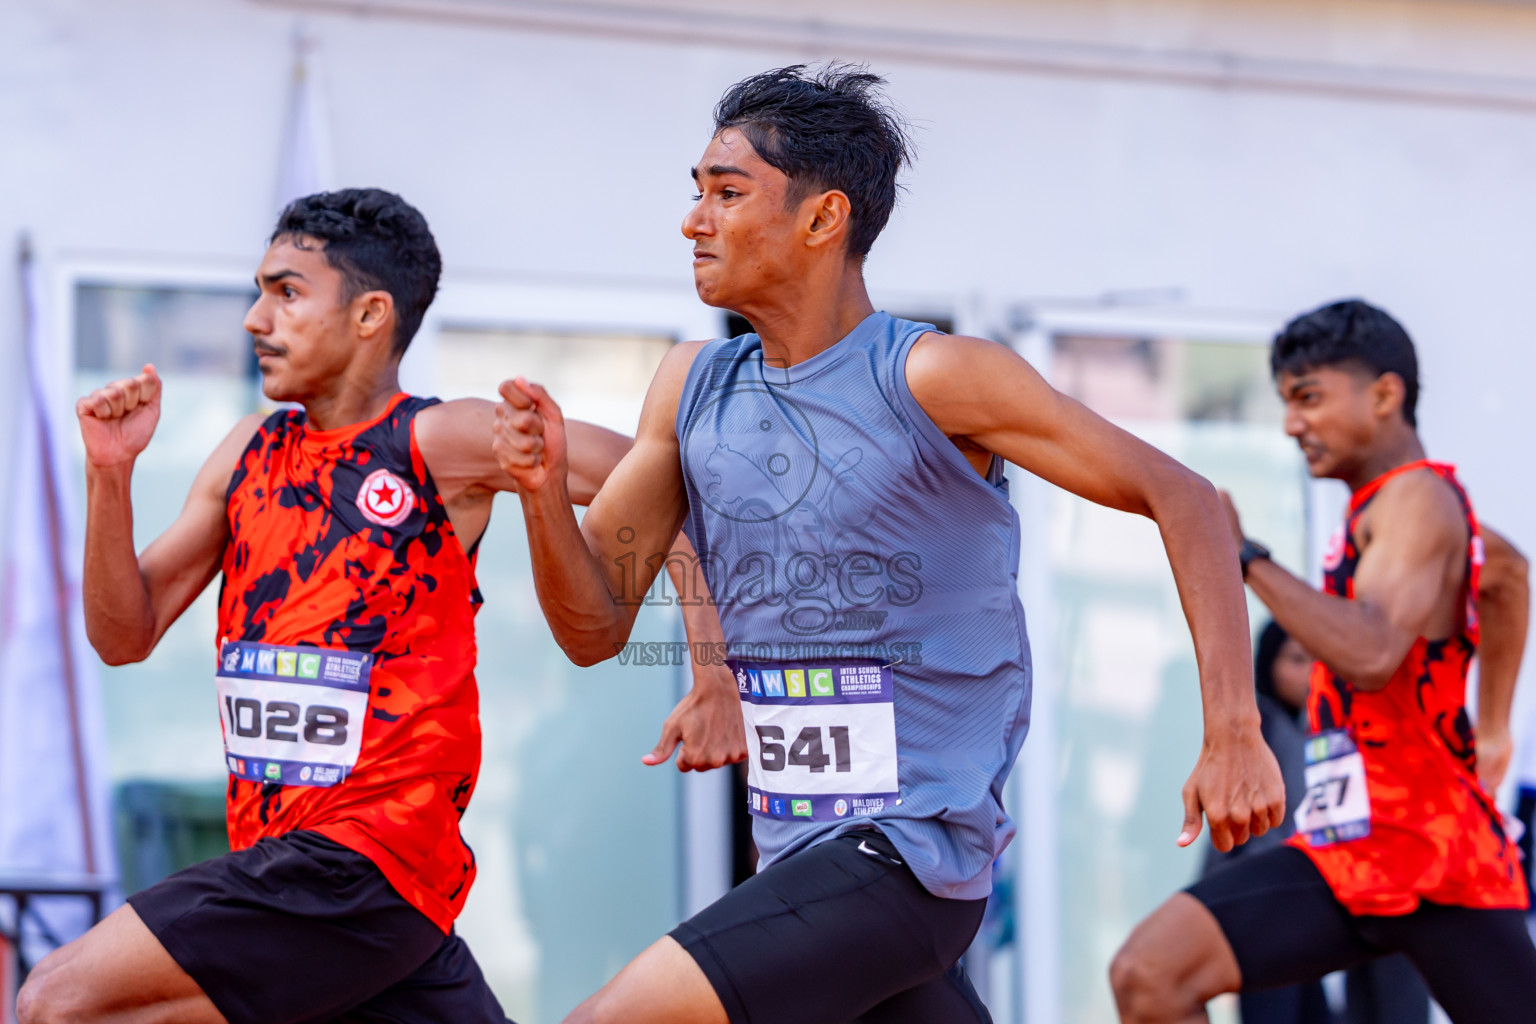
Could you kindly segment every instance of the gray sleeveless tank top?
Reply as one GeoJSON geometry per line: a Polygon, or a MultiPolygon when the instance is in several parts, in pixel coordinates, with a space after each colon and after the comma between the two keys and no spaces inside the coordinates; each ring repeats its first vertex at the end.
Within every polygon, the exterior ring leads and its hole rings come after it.
{"type": "Polygon", "coordinates": [[[689,503],[685,529],[703,561],[741,693],[751,755],[749,796],[761,866],[851,829],[876,827],[889,836],[925,887],[937,896],[974,900],[990,893],[990,865],[1016,831],[1002,805],[1003,786],[1027,731],[1031,685],[1030,652],[1017,587],[1020,529],[997,458],[984,479],[917,404],[906,386],[905,363],[913,342],[935,328],[875,313],[834,346],[791,368],[767,366],[756,334],[711,342],[699,352],[686,380],[676,420],[689,503]]]}

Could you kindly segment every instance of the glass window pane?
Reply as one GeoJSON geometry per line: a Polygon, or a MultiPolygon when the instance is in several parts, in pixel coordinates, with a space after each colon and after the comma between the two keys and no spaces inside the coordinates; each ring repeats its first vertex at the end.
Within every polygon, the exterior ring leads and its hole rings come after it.
{"type": "MultiPolygon", "coordinates": [[[[135,466],[133,485],[135,544],[141,549],[175,521],[195,476],[217,442],[259,401],[250,338],[240,326],[255,293],[248,290],[82,284],[76,288],[75,393],[80,396],[115,378],[135,373],[147,362],[155,362],[164,382],[161,415],[154,438],[135,466]]],[[[217,586],[211,586],[197,599],[143,664],[100,668],[113,782],[219,782],[224,776],[220,729],[211,685],[217,623],[217,586]]],[[[77,432],[70,433],[81,475],[84,457],[77,432]]]]}
{"type": "MultiPolygon", "coordinates": [[[[1053,500],[1051,549],[1056,585],[1060,731],[1065,772],[1059,795],[1063,921],[1064,1019],[1075,1024],[1116,1019],[1107,978],[1108,962],[1137,921],[1197,876],[1205,860],[1208,832],[1188,851],[1173,844],[1182,820],[1181,787],[1193,767],[1201,739],[1199,683],[1188,633],[1156,524],[1056,492],[1053,500]]],[[[1054,339],[1053,373],[1056,386],[1234,493],[1249,533],[1271,545],[1279,561],[1303,565],[1305,470],[1294,445],[1281,431],[1281,408],[1270,381],[1265,347],[1172,339],[1073,335],[1054,339]]],[[[1250,597],[1250,619],[1255,629],[1267,613],[1250,597]]]]}
{"type": "Polygon", "coordinates": [[[160,373],[236,377],[249,375],[255,370],[251,342],[241,325],[256,295],[251,289],[194,289],[85,284],[76,288],[76,364],[82,371],[100,371],[115,377],[135,373],[146,363],[155,363],[160,373]]]}
{"type": "Polygon", "coordinates": [[[496,388],[503,380],[520,375],[545,387],[560,405],[566,417],[593,422],[628,435],[634,435],[646,389],[663,356],[675,341],[673,337],[635,333],[600,333],[526,329],[453,329],[444,330],[439,337],[437,377],[440,397],[445,399],[472,396],[496,399],[496,388]]]}
{"type": "MultiPolygon", "coordinates": [[[[611,661],[587,670],[575,668],[553,642],[534,593],[525,532],[516,496],[502,495],[479,551],[477,573],[486,602],[478,616],[479,674],[485,742],[480,783],[462,826],[480,865],[477,886],[460,927],[510,1016],[527,1024],[553,1024],[679,920],[681,900],[680,785],[675,767],[643,767],[638,759],[651,748],[683,682],[681,666],[642,667],[611,661]]],[[[449,330],[438,335],[438,378],[442,397],[493,396],[500,381],[520,374],[546,386],[567,415],[633,434],[646,388],[673,339],[665,336],[513,330],[449,330]]],[[[643,608],[632,640],[681,640],[681,627],[672,607],[643,608]]]]}

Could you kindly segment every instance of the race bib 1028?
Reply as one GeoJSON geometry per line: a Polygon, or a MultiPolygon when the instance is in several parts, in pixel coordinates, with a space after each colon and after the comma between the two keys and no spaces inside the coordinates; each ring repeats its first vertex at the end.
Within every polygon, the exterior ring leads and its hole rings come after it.
{"type": "Polygon", "coordinates": [[[1308,791],[1295,813],[1296,829],[1314,849],[1370,835],[1371,804],[1367,785],[1363,757],[1346,730],[1332,730],[1308,737],[1305,747],[1305,779],[1308,791]]]}
{"type": "Polygon", "coordinates": [[[891,668],[870,660],[806,665],[758,662],[728,661],[737,679],[749,748],[748,796],[751,813],[779,820],[824,821],[873,814],[898,801],[897,754],[891,668]]]}
{"type": "Polygon", "coordinates": [[[221,650],[216,677],[228,770],[241,779],[295,786],[332,786],[344,780],[358,760],[368,704],[372,655],[362,652],[229,641],[221,650]]]}

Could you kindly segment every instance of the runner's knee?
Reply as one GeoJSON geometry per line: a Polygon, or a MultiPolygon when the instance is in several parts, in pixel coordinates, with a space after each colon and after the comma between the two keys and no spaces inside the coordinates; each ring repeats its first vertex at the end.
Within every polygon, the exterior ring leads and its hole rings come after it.
{"type": "Polygon", "coordinates": [[[70,977],[69,967],[49,966],[58,954],[54,954],[42,961],[29,976],[18,995],[16,1017],[18,1024],[60,1024],[86,1020],[85,1007],[81,1002],[81,979],[70,977]]]}
{"type": "Polygon", "coordinates": [[[1144,950],[1133,938],[1115,955],[1110,968],[1110,980],[1122,1024],[1153,1024],[1184,1019],[1198,1006],[1198,997],[1186,991],[1176,982],[1177,974],[1144,950]]]}
{"type": "Polygon", "coordinates": [[[611,998],[609,990],[610,986],[606,986],[583,1002],[564,1018],[561,1024],[613,1024],[624,1019],[623,1015],[619,1010],[618,1001],[611,998]]]}

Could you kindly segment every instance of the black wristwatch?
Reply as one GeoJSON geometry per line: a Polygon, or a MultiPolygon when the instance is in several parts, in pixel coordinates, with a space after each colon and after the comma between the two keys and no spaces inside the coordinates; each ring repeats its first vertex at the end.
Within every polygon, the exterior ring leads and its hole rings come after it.
{"type": "Polygon", "coordinates": [[[1257,559],[1263,559],[1267,560],[1271,558],[1271,553],[1269,549],[1261,544],[1245,537],[1242,542],[1239,551],[1240,564],[1243,577],[1246,581],[1250,564],[1257,559]]]}

